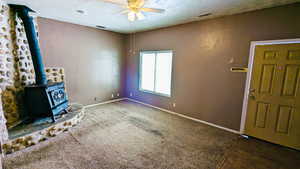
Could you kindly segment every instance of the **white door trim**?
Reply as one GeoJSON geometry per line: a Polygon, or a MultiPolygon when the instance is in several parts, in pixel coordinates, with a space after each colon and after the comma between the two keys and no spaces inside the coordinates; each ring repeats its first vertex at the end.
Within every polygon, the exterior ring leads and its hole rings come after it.
{"type": "Polygon", "coordinates": [[[247,110],[248,102],[248,97],[250,86],[252,72],[254,57],[255,51],[255,47],[258,45],[264,45],[281,44],[285,44],[300,43],[300,38],[296,39],[289,39],[277,40],[259,41],[253,41],[251,42],[249,58],[248,65],[248,70],[247,75],[245,88],[244,95],[242,112],[240,129],[240,133],[243,134],[244,134],[245,125],[246,121],[247,110]]]}

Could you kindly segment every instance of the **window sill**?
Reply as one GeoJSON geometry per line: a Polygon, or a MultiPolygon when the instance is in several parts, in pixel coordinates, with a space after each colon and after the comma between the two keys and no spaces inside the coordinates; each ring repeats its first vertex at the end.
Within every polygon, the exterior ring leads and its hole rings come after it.
{"type": "Polygon", "coordinates": [[[151,91],[139,89],[140,92],[142,92],[154,95],[159,96],[161,96],[171,98],[171,95],[164,94],[151,91]]]}

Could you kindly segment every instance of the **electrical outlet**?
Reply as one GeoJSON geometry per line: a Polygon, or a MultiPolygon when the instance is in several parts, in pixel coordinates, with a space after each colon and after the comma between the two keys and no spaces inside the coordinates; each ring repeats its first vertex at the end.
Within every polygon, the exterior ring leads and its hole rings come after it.
{"type": "Polygon", "coordinates": [[[114,94],[113,95],[112,93],[111,98],[114,98],[114,94]]]}
{"type": "Polygon", "coordinates": [[[130,96],[133,96],[132,92],[131,94],[130,92],[130,96]]]}
{"type": "Polygon", "coordinates": [[[175,107],[176,107],[176,103],[173,103],[172,106],[175,107]]]}

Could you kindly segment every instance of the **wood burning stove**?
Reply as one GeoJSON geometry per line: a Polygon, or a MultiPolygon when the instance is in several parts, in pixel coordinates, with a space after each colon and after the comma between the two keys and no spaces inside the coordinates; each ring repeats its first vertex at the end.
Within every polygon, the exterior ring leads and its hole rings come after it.
{"type": "Polygon", "coordinates": [[[52,119],[54,123],[55,122],[56,116],[60,115],[63,112],[67,113],[66,109],[68,108],[68,99],[65,90],[64,83],[62,82],[60,83],[49,83],[46,85],[36,85],[26,86],[25,89],[25,93],[26,103],[28,110],[31,119],[43,117],[49,117],[49,115],[52,119]]]}
{"type": "Polygon", "coordinates": [[[59,83],[48,83],[46,78],[46,74],[45,72],[38,40],[32,16],[29,15],[29,12],[35,12],[28,7],[21,5],[17,5],[11,4],[12,9],[16,11],[18,17],[22,19],[24,26],[30,50],[32,57],[36,78],[36,85],[25,86],[25,101],[28,111],[29,118],[33,120],[38,118],[45,117],[52,117],[54,123],[56,116],[61,114],[62,112],[66,112],[68,105],[68,99],[65,91],[65,87],[63,82],[59,83]]]}

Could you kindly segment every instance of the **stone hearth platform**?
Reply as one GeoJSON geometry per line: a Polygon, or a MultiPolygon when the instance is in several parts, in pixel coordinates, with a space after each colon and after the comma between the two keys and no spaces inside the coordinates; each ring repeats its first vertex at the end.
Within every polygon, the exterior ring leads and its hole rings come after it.
{"type": "Polygon", "coordinates": [[[69,109],[69,113],[65,114],[54,123],[53,124],[51,118],[45,118],[40,120],[36,120],[34,123],[26,124],[22,124],[17,126],[13,128],[8,130],[9,136],[9,140],[2,145],[2,149],[4,154],[10,154],[15,152],[37,144],[66,131],[71,127],[72,127],[79,123],[84,116],[84,106],[79,104],[72,104],[69,109]]]}

